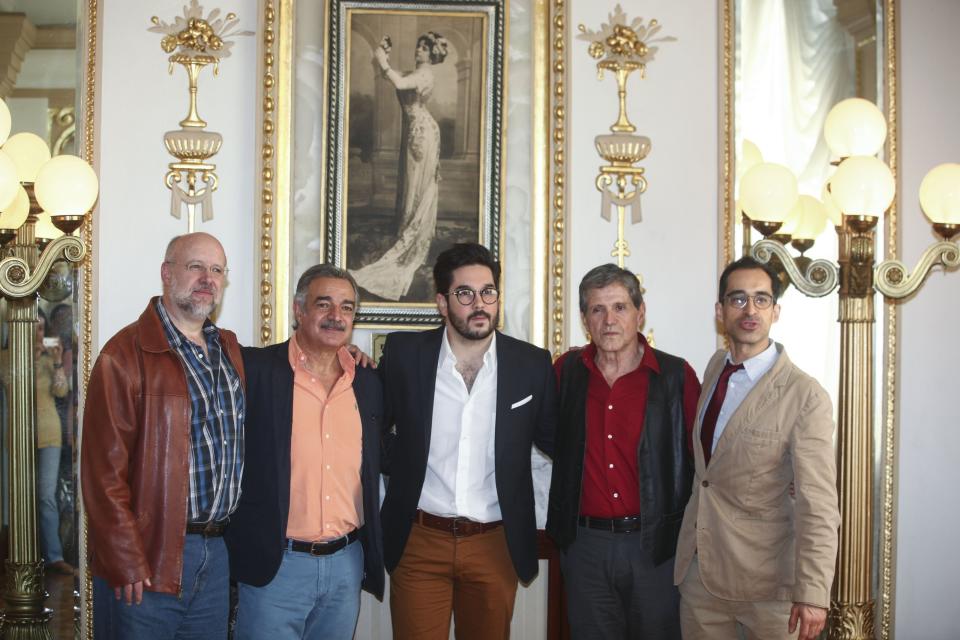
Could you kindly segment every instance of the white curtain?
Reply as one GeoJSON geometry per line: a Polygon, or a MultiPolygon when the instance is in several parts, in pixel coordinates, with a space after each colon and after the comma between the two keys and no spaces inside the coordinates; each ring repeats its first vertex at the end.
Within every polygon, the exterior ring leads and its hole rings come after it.
{"type": "Polygon", "coordinates": [[[836,10],[831,0],[741,0],[739,8],[739,24],[736,87],[736,139],[738,150],[744,138],[757,143],[765,160],[785,164],[799,177],[800,191],[818,197],[829,171],[829,151],[822,137],[823,123],[830,108],[842,99],[853,96],[855,91],[853,39],[836,20],[836,10]]]}

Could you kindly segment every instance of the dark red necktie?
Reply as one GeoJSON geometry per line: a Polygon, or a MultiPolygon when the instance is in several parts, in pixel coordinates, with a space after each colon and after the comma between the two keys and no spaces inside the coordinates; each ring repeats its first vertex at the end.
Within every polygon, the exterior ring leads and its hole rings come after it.
{"type": "Polygon", "coordinates": [[[729,379],[734,372],[745,368],[742,363],[735,365],[728,361],[718,379],[712,396],[705,412],[701,428],[701,440],[704,456],[705,465],[709,463],[712,453],[714,434],[718,417],[726,395],[729,379]]]}

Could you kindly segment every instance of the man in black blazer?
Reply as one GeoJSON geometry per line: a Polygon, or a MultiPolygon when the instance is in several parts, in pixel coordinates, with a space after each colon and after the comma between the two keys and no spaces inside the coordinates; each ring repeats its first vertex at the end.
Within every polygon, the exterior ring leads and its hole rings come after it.
{"type": "Polygon", "coordinates": [[[549,352],[497,332],[500,268],[487,249],[477,244],[458,244],[440,254],[434,268],[437,306],[446,323],[442,328],[418,333],[393,333],[388,336],[379,368],[386,392],[387,426],[395,427],[389,446],[389,481],[381,514],[383,524],[385,564],[391,575],[391,612],[395,639],[447,639],[452,611],[458,640],[508,638],[518,578],[526,583],[535,578],[538,566],[531,461],[532,443],[550,455],[556,414],[556,390],[549,352]]]}
{"type": "Polygon", "coordinates": [[[361,587],[382,599],[384,584],[379,507],[380,455],[383,397],[381,383],[374,370],[356,367],[345,347],[350,339],[358,298],[356,284],[348,272],[326,264],[309,268],[298,281],[294,304],[296,334],[290,341],[268,347],[242,349],[247,376],[246,456],[239,509],[233,514],[226,536],[232,576],[238,583],[239,605],[235,638],[271,638],[352,639],[357,621],[361,587]]]}

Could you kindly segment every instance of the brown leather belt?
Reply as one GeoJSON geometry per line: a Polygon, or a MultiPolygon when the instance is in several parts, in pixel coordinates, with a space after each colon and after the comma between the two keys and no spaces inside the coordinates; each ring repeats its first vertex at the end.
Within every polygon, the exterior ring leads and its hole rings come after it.
{"type": "Polygon", "coordinates": [[[286,547],[292,551],[303,552],[316,556],[330,555],[344,548],[358,539],[359,533],[359,529],[354,529],[345,536],[329,541],[321,541],[315,542],[303,541],[292,539],[286,539],[286,547]]]}
{"type": "Polygon", "coordinates": [[[502,526],[502,520],[485,523],[473,521],[462,517],[449,518],[431,514],[418,509],[416,521],[424,526],[452,534],[454,538],[466,537],[486,532],[502,526]]]}
{"type": "Polygon", "coordinates": [[[218,521],[213,521],[205,523],[188,523],[186,527],[186,533],[189,534],[201,535],[205,537],[222,537],[224,534],[230,519],[228,518],[218,521]]]}
{"type": "Polygon", "coordinates": [[[641,516],[636,516],[608,519],[583,516],[579,516],[579,524],[588,528],[616,533],[630,533],[640,531],[641,527],[641,516]]]}

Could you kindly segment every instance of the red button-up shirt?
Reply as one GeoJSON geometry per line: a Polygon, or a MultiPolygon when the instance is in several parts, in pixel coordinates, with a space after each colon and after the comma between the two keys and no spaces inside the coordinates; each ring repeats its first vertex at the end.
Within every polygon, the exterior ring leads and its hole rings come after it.
{"type": "MultiPolygon", "coordinates": [[[[591,343],[578,352],[589,372],[586,406],[586,445],[582,486],[580,514],[600,518],[618,518],[638,515],[641,511],[637,453],[645,416],[650,372],[659,373],[660,367],[654,354],[643,336],[637,334],[644,350],[639,367],[617,379],[610,387],[595,362],[596,346],[591,343]]],[[[688,448],[692,453],[692,435],[700,389],[700,384],[695,373],[688,363],[684,362],[683,413],[687,434],[688,448]]],[[[569,352],[555,362],[555,371],[559,379],[564,359],[571,356],[569,352]]]]}

